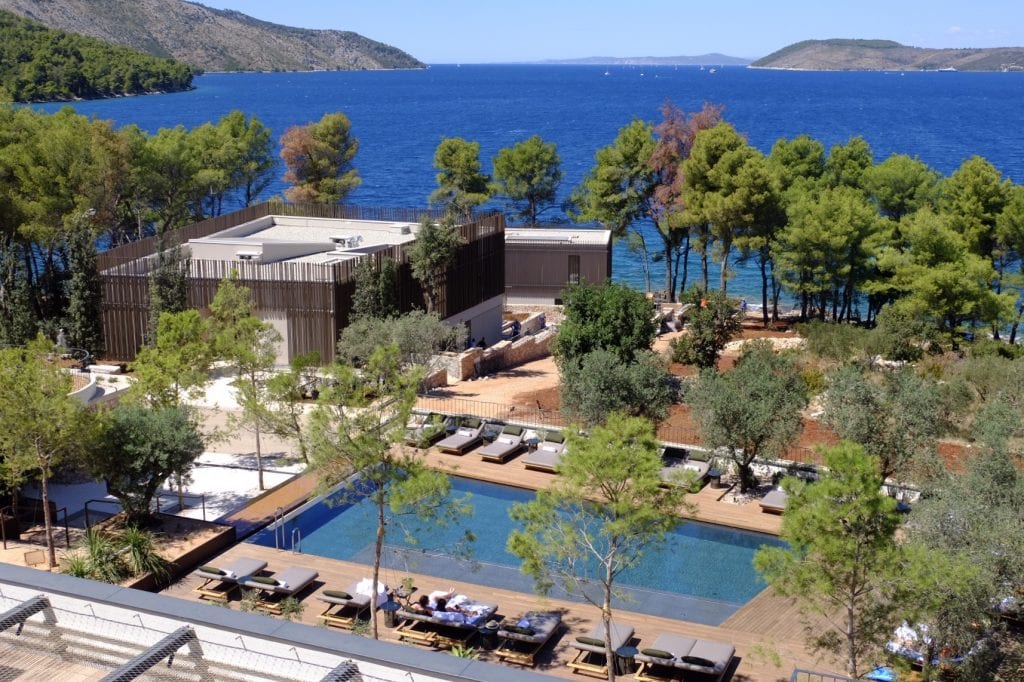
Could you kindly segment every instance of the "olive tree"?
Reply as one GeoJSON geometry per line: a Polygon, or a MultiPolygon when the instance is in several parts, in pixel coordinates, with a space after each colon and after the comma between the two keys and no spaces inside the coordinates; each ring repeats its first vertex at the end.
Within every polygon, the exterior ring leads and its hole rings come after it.
{"type": "Polygon", "coordinates": [[[85,460],[92,475],[106,481],[108,491],[120,501],[129,526],[144,525],[150,517],[152,500],[157,490],[170,476],[186,472],[204,449],[203,440],[187,409],[180,406],[147,407],[136,403],[115,408],[104,423],[102,447],[94,448],[85,460]]]}
{"type": "Polygon", "coordinates": [[[807,404],[806,389],[799,371],[792,359],[775,353],[770,343],[760,342],[750,344],[733,369],[722,374],[706,369],[686,394],[686,401],[696,418],[705,444],[722,451],[737,467],[742,493],[758,483],[750,467],[758,457],[773,458],[781,455],[798,434],[801,427],[801,411],[807,404]]]}

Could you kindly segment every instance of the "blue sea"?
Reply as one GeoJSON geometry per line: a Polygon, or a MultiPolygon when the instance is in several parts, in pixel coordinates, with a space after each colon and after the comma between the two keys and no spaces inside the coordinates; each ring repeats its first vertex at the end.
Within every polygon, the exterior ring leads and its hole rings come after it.
{"type": "MultiPolygon", "coordinates": [[[[869,141],[877,162],[896,152],[915,156],[947,175],[973,154],[984,156],[1012,181],[1024,183],[1024,73],[850,72],[797,72],[718,67],[714,73],[694,67],[643,66],[437,65],[422,71],[208,74],[195,79],[195,91],[74,104],[78,112],[153,132],[162,127],[196,126],[238,109],[258,117],[278,138],[289,126],[318,120],[326,111],[346,112],[361,146],[355,162],[364,182],[349,202],[369,206],[423,207],[435,183],[432,154],[443,136],[479,141],[485,171],[499,150],[536,134],[557,145],[563,168],[562,198],[566,198],[592,167],[595,150],[612,142],[618,130],[635,118],[658,122],[660,105],[668,98],[685,111],[697,111],[705,101],[725,105],[725,118],[766,154],[777,139],[809,134],[829,147],[859,135],[869,141]]],[[[639,261],[620,243],[614,251],[614,279],[643,287],[639,261]]],[[[730,293],[757,296],[760,284],[754,267],[740,267],[730,285],[730,293]]],[[[268,196],[280,194],[283,186],[279,181],[268,190],[268,196]]],[[[555,210],[547,218],[564,221],[565,215],[555,210]]],[[[664,276],[654,273],[656,289],[664,276]]]]}

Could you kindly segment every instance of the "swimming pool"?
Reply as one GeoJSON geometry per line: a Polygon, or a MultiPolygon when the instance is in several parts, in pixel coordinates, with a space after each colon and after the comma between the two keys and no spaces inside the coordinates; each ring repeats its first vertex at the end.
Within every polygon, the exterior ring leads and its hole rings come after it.
{"type": "MultiPolygon", "coordinates": [[[[763,545],[783,546],[783,542],[773,536],[693,521],[684,521],[655,549],[647,550],[641,566],[622,573],[616,582],[624,593],[615,606],[642,613],[718,625],[765,587],[752,565],[753,554],[763,545]]],[[[519,571],[519,561],[504,548],[513,523],[507,514],[512,503],[533,499],[532,491],[452,476],[452,495],[458,497],[470,493],[474,514],[452,527],[416,527],[417,544],[408,544],[403,530],[395,525],[389,529],[384,565],[388,568],[387,582],[395,582],[405,571],[431,575],[443,580],[458,580],[507,589],[533,592],[532,580],[519,571]],[[457,546],[467,527],[475,537],[469,559],[445,554],[457,546]]],[[[372,565],[376,518],[372,504],[363,500],[350,504],[329,504],[323,501],[310,505],[286,521],[282,535],[290,548],[292,536],[301,533],[301,552],[372,565]]],[[[275,546],[274,530],[266,528],[248,541],[265,546],[275,546]]],[[[555,592],[551,596],[580,600],[580,596],[555,592]]]]}

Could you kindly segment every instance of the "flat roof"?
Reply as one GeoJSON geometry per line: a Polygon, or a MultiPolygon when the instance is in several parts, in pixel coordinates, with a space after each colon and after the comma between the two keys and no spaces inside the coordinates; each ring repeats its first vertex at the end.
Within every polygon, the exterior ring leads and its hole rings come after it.
{"type": "Polygon", "coordinates": [[[505,228],[505,243],[537,243],[570,244],[599,246],[611,244],[611,231],[593,228],[520,228],[505,228]]]}
{"type": "Polygon", "coordinates": [[[353,259],[380,249],[415,241],[419,223],[270,215],[222,230],[206,237],[190,239],[188,244],[201,249],[203,245],[219,245],[236,247],[239,253],[259,253],[264,247],[304,245],[314,247],[314,252],[274,260],[280,262],[327,264],[353,259]]]}

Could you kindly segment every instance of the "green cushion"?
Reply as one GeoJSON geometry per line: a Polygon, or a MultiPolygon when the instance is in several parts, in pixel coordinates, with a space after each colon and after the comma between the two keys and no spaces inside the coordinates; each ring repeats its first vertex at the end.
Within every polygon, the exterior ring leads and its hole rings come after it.
{"type": "Polygon", "coordinates": [[[257,576],[253,576],[248,579],[252,582],[269,585],[277,585],[277,579],[270,577],[257,576]]]}
{"type": "Polygon", "coordinates": [[[687,459],[691,461],[704,462],[709,462],[711,458],[710,454],[706,452],[696,451],[690,451],[688,455],[687,459]]]}
{"type": "Polygon", "coordinates": [[[577,636],[576,641],[581,644],[593,646],[605,646],[605,640],[587,636],[577,636]]]}
{"type": "Polygon", "coordinates": [[[670,659],[674,658],[673,654],[669,652],[662,650],[650,648],[646,648],[641,651],[642,655],[643,654],[650,657],[662,659],[670,659]]]}
{"type": "Polygon", "coordinates": [[[701,667],[713,668],[715,667],[715,663],[707,659],[696,656],[683,656],[682,661],[689,664],[701,667]]]}
{"type": "Polygon", "coordinates": [[[520,426],[506,425],[502,431],[503,434],[517,436],[523,433],[523,427],[520,426]]]}
{"type": "Polygon", "coordinates": [[[324,596],[339,599],[350,600],[353,596],[348,593],[343,591],[333,590],[325,590],[323,593],[324,596]]]}
{"type": "Polygon", "coordinates": [[[203,565],[198,568],[199,571],[206,573],[220,575],[227,575],[224,571],[216,567],[209,565],[203,565]]]}
{"type": "Polygon", "coordinates": [[[472,418],[467,418],[462,421],[462,426],[473,429],[480,427],[481,423],[480,419],[472,418]]]}
{"type": "Polygon", "coordinates": [[[563,443],[565,439],[565,435],[560,432],[551,432],[546,435],[544,440],[547,442],[558,443],[563,443]]]}
{"type": "Polygon", "coordinates": [[[536,634],[535,629],[528,627],[522,627],[514,625],[503,627],[506,631],[526,636],[532,636],[536,634]]]}

